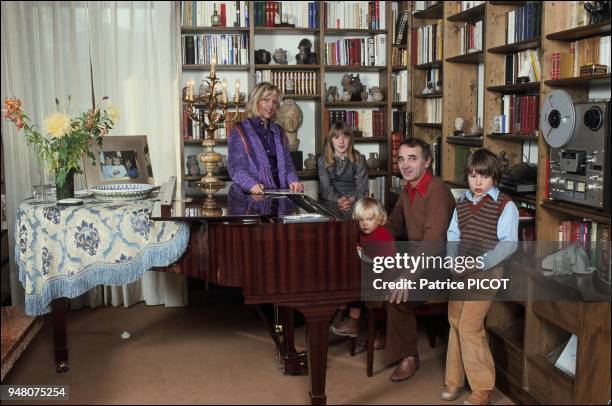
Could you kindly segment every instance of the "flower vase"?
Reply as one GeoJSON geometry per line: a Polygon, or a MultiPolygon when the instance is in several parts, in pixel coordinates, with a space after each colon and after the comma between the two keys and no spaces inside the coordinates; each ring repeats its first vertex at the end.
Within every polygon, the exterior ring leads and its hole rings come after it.
{"type": "Polygon", "coordinates": [[[56,182],[56,196],[57,200],[69,198],[74,198],[75,195],[74,190],[74,176],[75,172],[73,169],[68,171],[63,185],[61,186],[56,182]]]}

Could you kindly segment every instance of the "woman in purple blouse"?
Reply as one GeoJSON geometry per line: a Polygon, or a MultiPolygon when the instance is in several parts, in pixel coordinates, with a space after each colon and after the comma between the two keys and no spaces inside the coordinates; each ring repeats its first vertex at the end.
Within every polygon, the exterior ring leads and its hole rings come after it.
{"type": "Polygon", "coordinates": [[[269,82],[262,82],[252,90],[250,99],[246,106],[247,118],[238,123],[231,131],[228,142],[228,168],[231,179],[244,191],[253,194],[263,194],[265,189],[289,189],[296,192],[303,192],[303,185],[297,177],[291,158],[288,146],[288,140],[281,126],[274,122],[277,108],[282,98],[282,94],[279,88],[269,82]]]}

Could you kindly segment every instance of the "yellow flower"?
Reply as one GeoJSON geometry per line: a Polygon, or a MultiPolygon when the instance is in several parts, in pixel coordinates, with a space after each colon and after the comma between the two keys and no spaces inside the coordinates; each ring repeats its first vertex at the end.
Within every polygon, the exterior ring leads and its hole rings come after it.
{"type": "Polygon", "coordinates": [[[109,117],[115,124],[118,121],[120,113],[118,109],[114,106],[109,103],[108,110],[107,108],[109,117]]]}
{"type": "Polygon", "coordinates": [[[59,138],[63,137],[67,133],[71,131],[71,119],[67,115],[57,112],[55,112],[45,119],[43,125],[46,131],[54,137],[59,138]]]}

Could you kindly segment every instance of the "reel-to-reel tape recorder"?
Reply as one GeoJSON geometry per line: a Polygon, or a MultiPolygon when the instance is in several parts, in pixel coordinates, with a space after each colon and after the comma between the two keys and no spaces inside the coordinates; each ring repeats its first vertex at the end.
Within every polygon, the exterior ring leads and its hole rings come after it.
{"type": "Polygon", "coordinates": [[[600,209],[607,209],[610,202],[610,142],[609,101],[574,103],[568,93],[562,90],[554,90],[545,98],[540,119],[540,126],[545,140],[550,146],[550,165],[549,192],[551,198],[585,205],[600,209]]]}

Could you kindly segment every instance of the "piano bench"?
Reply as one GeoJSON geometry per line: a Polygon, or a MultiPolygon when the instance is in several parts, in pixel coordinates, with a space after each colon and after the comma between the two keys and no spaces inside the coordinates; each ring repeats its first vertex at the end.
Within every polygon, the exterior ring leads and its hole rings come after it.
{"type": "MultiPolygon", "coordinates": [[[[386,312],[383,305],[376,303],[366,303],[367,317],[368,322],[366,348],[367,356],[367,377],[373,377],[374,348],[374,343],[376,327],[376,322],[386,320],[386,312]]],[[[447,302],[436,301],[432,300],[418,307],[415,311],[416,319],[427,319],[432,317],[443,316],[447,316],[447,302]]],[[[427,323],[425,327],[427,334],[430,347],[435,349],[435,329],[427,323]]],[[[349,351],[351,356],[355,356],[356,338],[351,337],[349,340],[349,351]]]]}

